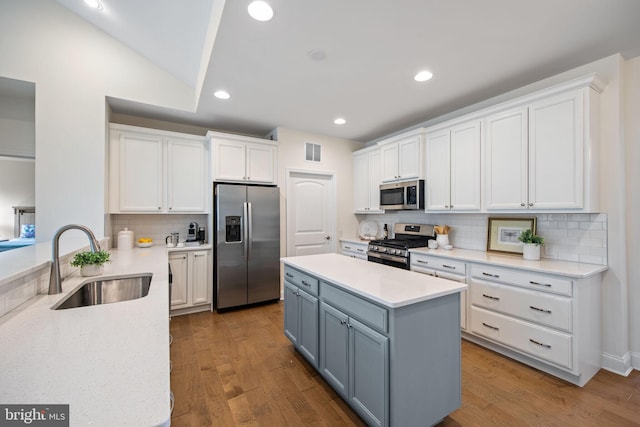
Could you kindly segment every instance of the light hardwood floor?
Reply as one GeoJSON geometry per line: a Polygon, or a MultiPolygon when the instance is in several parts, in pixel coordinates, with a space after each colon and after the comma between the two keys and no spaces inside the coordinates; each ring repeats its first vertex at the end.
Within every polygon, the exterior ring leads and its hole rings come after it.
{"type": "MultiPolygon", "coordinates": [[[[363,422],[338,396],[293,347],[283,334],[283,306],[281,302],[222,314],[208,312],[176,317],[171,320],[171,332],[173,336],[171,387],[175,395],[175,406],[171,426],[364,426],[363,422]]],[[[583,388],[568,383],[463,340],[462,345],[462,407],[443,420],[441,427],[468,426],[640,426],[640,372],[634,371],[627,378],[602,370],[583,388]]]]}

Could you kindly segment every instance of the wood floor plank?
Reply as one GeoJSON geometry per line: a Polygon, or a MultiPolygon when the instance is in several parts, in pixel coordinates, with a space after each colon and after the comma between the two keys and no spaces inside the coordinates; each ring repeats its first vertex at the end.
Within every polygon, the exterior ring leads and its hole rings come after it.
{"type": "MultiPolygon", "coordinates": [[[[171,426],[311,426],[326,427],[367,425],[335,392],[283,335],[283,306],[281,302],[222,314],[207,312],[171,318],[171,332],[173,336],[171,386],[176,398],[171,426]]],[[[462,340],[462,406],[442,421],[439,427],[513,426],[640,427],[640,372],[634,370],[627,378],[601,370],[583,389],[477,345],[462,340]]]]}

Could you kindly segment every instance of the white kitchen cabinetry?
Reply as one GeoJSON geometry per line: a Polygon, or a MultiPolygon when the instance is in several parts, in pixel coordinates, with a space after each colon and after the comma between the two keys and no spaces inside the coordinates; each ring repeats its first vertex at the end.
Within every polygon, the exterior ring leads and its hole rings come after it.
{"type": "MultiPolygon", "coordinates": [[[[411,252],[410,257],[410,270],[437,277],[462,283],[466,283],[466,263],[462,261],[435,256],[431,256],[415,252],[411,252]]],[[[460,296],[460,311],[461,329],[467,330],[467,291],[461,291],[460,296]]]]}
{"type": "Polygon", "coordinates": [[[448,128],[441,129],[434,132],[427,131],[425,144],[426,184],[426,211],[468,211],[481,209],[481,174],[480,170],[481,162],[480,151],[481,147],[480,130],[480,119],[448,128]]]}
{"type": "Polygon", "coordinates": [[[210,250],[200,250],[178,251],[169,253],[169,262],[171,266],[173,280],[171,294],[171,305],[172,315],[192,313],[198,311],[209,310],[212,302],[211,280],[209,278],[209,270],[210,250]]]}
{"type": "Polygon", "coordinates": [[[116,213],[207,213],[208,171],[207,164],[208,154],[203,137],[201,137],[122,125],[110,124],[109,186],[110,212],[116,213]]]}
{"type": "Polygon", "coordinates": [[[597,169],[597,153],[598,149],[597,118],[599,107],[598,93],[599,87],[595,78],[591,77],[564,89],[553,88],[521,100],[521,104],[489,115],[484,120],[485,206],[487,210],[572,210],[597,211],[598,202],[597,169]]]}
{"type": "Polygon", "coordinates": [[[361,242],[347,241],[341,240],[341,253],[344,255],[364,260],[368,260],[367,259],[368,242],[361,242]]]}
{"type": "Polygon", "coordinates": [[[380,194],[379,187],[382,180],[381,169],[381,156],[379,147],[371,147],[353,153],[354,187],[354,213],[385,213],[380,208],[380,194]]]}
{"type": "Polygon", "coordinates": [[[422,128],[417,131],[413,131],[385,140],[378,142],[381,152],[382,172],[381,177],[383,182],[403,180],[423,177],[423,159],[424,131],[422,128]]]}
{"type": "Polygon", "coordinates": [[[600,280],[599,275],[577,280],[566,277],[480,264],[471,264],[470,299],[470,326],[466,338],[583,387],[601,367],[601,315],[600,280]]]}
{"type": "Polygon", "coordinates": [[[270,140],[213,132],[208,132],[207,136],[211,138],[212,154],[211,160],[213,181],[250,183],[273,184],[277,183],[277,143],[270,140]]]}

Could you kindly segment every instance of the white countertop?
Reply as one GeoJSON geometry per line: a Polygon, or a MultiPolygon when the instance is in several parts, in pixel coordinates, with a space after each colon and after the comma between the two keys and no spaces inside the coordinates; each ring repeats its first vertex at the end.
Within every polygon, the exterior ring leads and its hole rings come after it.
{"type": "Polygon", "coordinates": [[[339,286],[390,308],[397,308],[458,292],[467,289],[467,285],[458,282],[437,278],[419,273],[336,254],[321,254],[315,255],[280,258],[283,263],[339,286]]]}
{"type": "Polygon", "coordinates": [[[368,245],[370,241],[369,240],[365,240],[355,237],[344,237],[339,239],[339,241],[341,241],[360,244],[368,245]]]}
{"type": "Polygon", "coordinates": [[[521,255],[516,255],[512,256],[480,251],[460,249],[455,248],[451,250],[439,249],[416,248],[409,251],[412,253],[417,253],[456,259],[468,262],[473,262],[505,267],[517,268],[536,272],[560,275],[575,278],[584,278],[607,270],[609,266],[603,265],[581,263],[548,259],[542,259],[538,261],[532,261],[524,260],[521,255]]]}
{"type": "Polygon", "coordinates": [[[131,301],[54,311],[49,308],[90,278],[81,277],[76,273],[62,282],[63,293],[58,295],[39,295],[0,319],[0,340],[2,351],[0,358],[0,401],[4,404],[70,404],[70,426],[139,426],[170,425],[169,316],[167,252],[165,246],[155,246],[147,249],[111,250],[112,263],[105,264],[104,276],[153,273],[149,294],[145,297],[131,301]]]}

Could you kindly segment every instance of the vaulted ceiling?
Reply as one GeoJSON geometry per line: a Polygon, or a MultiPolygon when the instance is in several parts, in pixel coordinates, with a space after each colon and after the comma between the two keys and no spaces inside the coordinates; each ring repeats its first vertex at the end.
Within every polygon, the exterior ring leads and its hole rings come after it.
{"type": "Polygon", "coordinates": [[[246,12],[250,0],[192,0],[184,1],[153,0],[103,0],[103,13],[87,9],[82,0],[55,0],[145,56],[194,89],[197,108],[195,112],[174,111],[112,98],[111,107],[116,112],[197,125],[207,128],[261,136],[278,126],[349,139],[368,141],[618,52],[629,58],[640,55],[640,0],[393,0],[295,0],[268,0],[275,12],[272,21],[256,22],[246,12]],[[412,77],[425,68],[435,74],[431,80],[419,84],[412,77]],[[218,89],[229,91],[231,98],[223,101],[212,95],[218,89]],[[338,126],[332,121],[341,116],[347,123],[338,126]]]}

